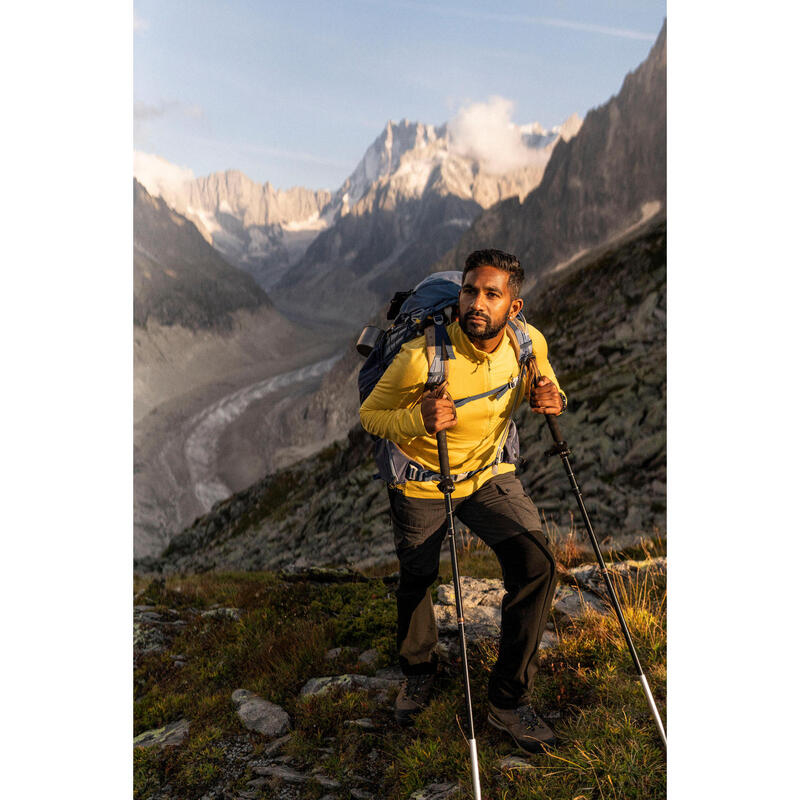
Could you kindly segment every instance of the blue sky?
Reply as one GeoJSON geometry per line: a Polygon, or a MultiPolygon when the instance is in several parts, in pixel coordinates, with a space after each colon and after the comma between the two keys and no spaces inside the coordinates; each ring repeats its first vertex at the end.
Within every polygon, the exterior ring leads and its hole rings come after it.
{"type": "Polygon", "coordinates": [[[255,180],[281,187],[338,188],[389,119],[441,124],[467,105],[499,95],[514,102],[513,121],[521,124],[536,121],[549,128],[576,112],[582,116],[617,92],[625,76],[647,56],[666,15],[666,0],[506,1],[496,11],[492,3],[448,0],[425,3],[414,0],[296,0],[292,2],[139,0],[134,3],[134,147],[190,169],[197,176],[237,167],[255,180]]]}

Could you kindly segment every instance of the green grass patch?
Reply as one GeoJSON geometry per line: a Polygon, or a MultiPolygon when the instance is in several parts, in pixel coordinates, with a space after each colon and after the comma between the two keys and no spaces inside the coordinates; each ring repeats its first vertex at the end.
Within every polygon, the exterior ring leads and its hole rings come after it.
{"type": "MultiPolygon", "coordinates": [[[[410,729],[394,724],[392,697],[383,700],[373,692],[333,690],[320,696],[299,699],[299,690],[309,678],[349,671],[371,671],[349,656],[332,663],[324,659],[325,650],[336,646],[378,649],[382,664],[395,663],[395,602],[391,591],[381,579],[349,584],[282,583],[274,574],[204,574],[139,585],[152,606],[177,609],[186,623],[165,652],[142,656],[134,675],[134,717],[136,734],[185,717],[192,721],[187,739],[179,747],[139,749],[134,754],[134,798],[147,798],[168,782],[175,797],[198,798],[212,785],[230,779],[225,770],[225,740],[244,734],[229,697],[236,688],[244,687],[284,707],[292,718],[292,734],[286,752],[308,769],[318,767],[343,785],[334,794],[343,798],[365,778],[379,781],[376,796],[403,799],[431,782],[460,781],[468,797],[471,785],[460,664],[446,665],[438,678],[434,700],[410,729]],[[202,617],[199,612],[215,605],[240,608],[241,619],[202,617]],[[351,723],[359,718],[371,718],[378,730],[368,732],[351,723]],[[185,656],[185,666],[173,665],[176,654],[185,656]]],[[[484,797],[521,798],[645,800],[666,797],[665,756],[615,616],[592,613],[559,628],[560,646],[542,652],[532,700],[559,735],[559,744],[549,752],[529,757],[486,722],[488,677],[496,658],[496,643],[485,641],[469,647],[469,664],[484,797]],[[501,769],[500,760],[512,755],[525,758],[531,769],[501,769]]],[[[653,692],[663,715],[666,696],[666,643],[665,580],[640,579],[630,586],[617,581],[620,600],[653,692]]],[[[462,575],[500,577],[499,567],[488,547],[463,546],[459,558],[462,575]]],[[[308,798],[324,794],[319,786],[310,784],[303,790],[308,798]]],[[[441,579],[450,580],[449,564],[442,562],[441,579]]],[[[250,739],[260,749],[259,736],[250,739]]]]}

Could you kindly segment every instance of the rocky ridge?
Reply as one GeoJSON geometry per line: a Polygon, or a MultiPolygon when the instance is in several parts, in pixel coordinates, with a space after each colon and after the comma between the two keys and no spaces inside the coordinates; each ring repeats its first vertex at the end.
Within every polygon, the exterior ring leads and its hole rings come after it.
{"type": "Polygon", "coordinates": [[[486,164],[467,152],[457,152],[447,126],[436,127],[405,121],[389,123],[332,201],[330,211],[334,216],[331,228],[320,233],[300,260],[275,284],[275,301],[288,312],[301,316],[310,303],[316,316],[335,320],[352,319],[357,326],[386,299],[387,288],[399,282],[415,284],[460,238],[473,219],[484,209],[507,197],[523,198],[541,181],[546,162],[558,141],[570,139],[580,127],[580,120],[575,115],[556,132],[529,134],[523,138],[530,150],[541,156],[500,175],[490,172],[486,164]]]}
{"type": "Polygon", "coordinates": [[[309,242],[330,222],[321,215],[332,199],[329,191],[294,187],[288,190],[275,189],[269,182],[259,184],[237,170],[214,173],[205,177],[176,179],[165,177],[160,169],[152,169],[152,162],[161,160],[146,154],[136,153],[133,171],[152,195],[161,197],[170,207],[194,223],[205,240],[233,264],[251,274],[263,288],[269,288],[302,253],[309,242]]]}

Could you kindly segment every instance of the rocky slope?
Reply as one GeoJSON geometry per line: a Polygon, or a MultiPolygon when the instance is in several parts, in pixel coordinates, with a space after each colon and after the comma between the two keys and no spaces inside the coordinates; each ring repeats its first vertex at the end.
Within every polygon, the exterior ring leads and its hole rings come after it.
{"type": "Polygon", "coordinates": [[[522,201],[513,196],[495,205],[480,215],[454,248],[437,265],[437,269],[460,269],[471,250],[490,246],[514,252],[521,260],[529,277],[536,276],[621,232],[666,208],[666,21],[648,57],[634,72],[626,77],[619,93],[603,105],[587,114],[579,133],[573,138],[556,145],[539,186],[522,201]]]}
{"type": "Polygon", "coordinates": [[[540,182],[546,162],[557,142],[570,138],[580,127],[580,120],[573,116],[557,132],[520,134],[520,147],[531,156],[505,173],[492,172],[493,165],[469,149],[445,126],[438,128],[411,122],[389,123],[331,202],[335,220],[331,228],[319,234],[300,261],[275,285],[274,298],[280,308],[303,317],[312,307],[314,316],[350,324],[354,330],[386,300],[396,282],[414,284],[458,241],[472,220],[484,209],[509,196],[524,197],[540,182]]]}
{"type": "MultiPolygon", "coordinates": [[[[560,426],[572,448],[574,468],[599,538],[665,532],[666,451],[665,416],[666,223],[661,219],[607,251],[586,258],[542,281],[526,299],[527,317],[549,340],[551,361],[571,402],[560,426]]],[[[171,541],[162,558],[139,561],[139,568],[164,570],[255,569],[293,564],[369,564],[391,557],[392,543],[383,484],[374,480],[370,438],[356,425],[346,439],[314,456],[266,478],[222,502],[171,541]]],[[[550,525],[569,530],[575,502],[559,463],[542,455],[549,443],[541,420],[522,409],[518,418],[524,463],[518,473],[550,525]]],[[[329,389],[349,374],[344,366],[338,376],[331,374],[329,389]]]]}

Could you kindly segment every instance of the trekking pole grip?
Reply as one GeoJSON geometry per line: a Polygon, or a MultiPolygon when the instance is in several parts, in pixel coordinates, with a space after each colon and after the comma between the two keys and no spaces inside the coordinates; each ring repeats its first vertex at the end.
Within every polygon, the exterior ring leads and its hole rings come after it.
{"type": "MultiPolygon", "coordinates": [[[[564,441],[557,422],[554,415],[545,414],[545,419],[550,430],[553,439],[556,444],[558,444],[564,441]]],[[[533,379],[533,385],[534,387],[538,385],[541,376],[537,374],[534,374],[533,379]]],[[[530,401],[532,406],[534,401],[532,391],[531,394],[530,401]]]]}
{"type": "Polygon", "coordinates": [[[563,441],[563,438],[560,429],[556,420],[555,416],[551,415],[545,415],[545,418],[553,439],[557,443],[563,441]]]}
{"type": "Polygon", "coordinates": [[[437,432],[437,442],[439,462],[440,471],[443,476],[450,476],[449,457],[445,429],[437,432]]]}

